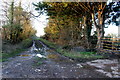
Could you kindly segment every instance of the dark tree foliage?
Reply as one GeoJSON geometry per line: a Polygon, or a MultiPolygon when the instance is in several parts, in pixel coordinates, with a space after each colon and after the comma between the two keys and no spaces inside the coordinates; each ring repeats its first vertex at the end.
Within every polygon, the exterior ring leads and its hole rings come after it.
{"type": "Polygon", "coordinates": [[[48,4],[44,2],[40,2],[36,4],[34,3],[32,4],[36,7],[35,10],[38,11],[39,15],[35,17],[38,17],[42,14],[47,13],[47,9],[51,7],[47,5],[48,4]]]}
{"type": "MultiPolygon", "coordinates": [[[[98,49],[98,51],[101,47],[101,40],[104,36],[104,27],[112,23],[117,25],[118,27],[119,23],[119,18],[120,12],[119,5],[120,7],[120,2],[112,2],[107,5],[106,4],[108,3],[104,2],[96,2],[98,3],[92,2],[78,2],[80,3],[74,2],[61,2],[63,3],[57,2],[52,2],[54,3],[46,2],[41,2],[32,5],[36,6],[35,10],[39,12],[39,14],[43,13],[47,13],[48,17],[49,15],[51,19],[49,19],[50,23],[52,20],[53,19],[54,29],[52,31],[53,24],[52,26],[50,25],[48,26],[49,28],[47,29],[46,27],[46,32],[49,33],[50,33],[50,29],[51,31],[52,33],[55,32],[55,28],[59,28],[58,33],[55,34],[59,34],[59,37],[57,38],[62,37],[59,39],[63,39],[63,36],[66,38],[67,37],[69,37],[70,43],[74,44],[74,43],[78,41],[78,42],[81,40],[85,42],[80,42],[81,43],[91,44],[90,39],[92,26],[93,24],[96,28],[97,36],[97,42],[96,49],[98,49]],[[69,34],[67,33],[66,35],[66,32],[70,32],[69,34]],[[64,35],[60,35],[60,34],[64,34],[64,35]],[[74,23],[77,22],[79,23],[74,23]],[[75,20],[76,18],[76,22],[75,20]],[[76,24],[78,25],[75,25],[76,24]],[[51,26],[51,29],[50,27],[51,26]],[[79,36],[76,36],[77,35],[79,36]],[[82,35],[84,36],[81,36],[82,35]]],[[[60,42],[61,41],[57,39],[57,41],[58,41],[60,42]]],[[[87,45],[88,47],[89,49],[89,45],[87,45]]],[[[53,35],[50,36],[53,37],[53,35]]]]}
{"type": "Polygon", "coordinates": [[[112,2],[107,5],[105,9],[105,20],[106,18],[105,24],[110,25],[108,24],[112,24],[110,23],[117,25],[115,26],[119,26],[120,24],[120,19],[119,21],[120,13],[120,1],[118,2],[112,2]]]}

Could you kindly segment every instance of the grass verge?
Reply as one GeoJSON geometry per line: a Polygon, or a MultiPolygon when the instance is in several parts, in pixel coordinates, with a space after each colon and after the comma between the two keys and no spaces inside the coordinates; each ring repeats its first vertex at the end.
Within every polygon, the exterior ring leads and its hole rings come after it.
{"type": "Polygon", "coordinates": [[[8,61],[7,60],[8,58],[13,57],[14,57],[18,54],[26,50],[24,49],[17,49],[19,50],[15,50],[9,53],[1,53],[2,55],[1,59],[0,57],[0,62],[8,61]]]}
{"type": "Polygon", "coordinates": [[[43,42],[45,44],[51,48],[55,49],[58,48],[57,44],[54,43],[41,38],[39,39],[37,39],[43,42]]]}
{"type": "Polygon", "coordinates": [[[77,59],[77,58],[84,59],[95,59],[102,58],[104,57],[100,55],[96,55],[98,54],[94,52],[78,52],[70,51],[59,49],[57,49],[57,52],[61,53],[61,54],[70,58],[77,59]]]}
{"type": "Polygon", "coordinates": [[[41,38],[39,40],[43,42],[45,44],[51,48],[52,48],[57,52],[67,57],[74,59],[100,59],[105,57],[103,55],[99,55],[95,52],[79,52],[71,51],[64,49],[63,49],[60,47],[59,47],[55,44],[51,42],[41,38]]]}

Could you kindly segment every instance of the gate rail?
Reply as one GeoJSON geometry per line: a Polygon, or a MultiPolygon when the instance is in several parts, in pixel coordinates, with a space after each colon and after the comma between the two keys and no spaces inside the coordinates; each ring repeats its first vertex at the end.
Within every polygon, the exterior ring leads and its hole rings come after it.
{"type": "Polygon", "coordinates": [[[101,51],[113,52],[118,53],[120,54],[120,38],[104,38],[100,41],[102,41],[101,51]]]}

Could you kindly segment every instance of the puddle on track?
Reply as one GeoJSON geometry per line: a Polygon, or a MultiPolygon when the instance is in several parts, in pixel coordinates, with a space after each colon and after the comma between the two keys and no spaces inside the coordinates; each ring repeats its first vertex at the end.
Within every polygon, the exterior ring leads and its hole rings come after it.
{"type": "MultiPolygon", "coordinates": [[[[26,53],[24,53],[20,55],[17,55],[20,57],[17,57],[14,61],[9,64],[7,70],[4,69],[4,73],[6,71],[8,72],[10,69],[12,73],[13,71],[13,73],[15,76],[17,71],[19,76],[19,72],[20,73],[24,76],[23,74],[27,75],[29,74],[30,76],[36,76],[42,77],[47,75],[48,77],[52,76],[54,77],[58,76],[56,75],[65,77],[69,76],[70,77],[76,74],[77,77],[83,77],[81,76],[87,77],[85,76],[89,77],[89,75],[92,76],[96,75],[97,77],[99,76],[95,73],[98,72],[103,73],[103,74],[109,76],[107,77],[111,77],[111,75],[110,73],[114,74],[116,74],[112,76],[113,77],[118,76],[119,78],[119,72],[118,68],[116,64],[116,61],[113,61],[114,63],[111,64],[112,61],[105,60],[95,60],[84,64],[88,64],[86,65],[84,65],[80,63],[75,63],[74,61],[67,58],[58,54],[53,50],[48,48],[43,44],[42,43],[40,44],[44,45],[44,50],[43,48],[44,52],[44,55],[39,51],[43,50],[41,49],[37,49],[34,44],[36,43],[34,43],[30,50],[25,54],[26,53]],[[32,65],[32,59],[34,63],[35,63],[33,59],[31,58],[35,57],[39,57],[39,59],[41,59],[40,57],[42,54],[43,56],[46,55],[47,60],[44,62],[46,63],[40,66],[36,69],[32,68],[31,63],[32,65]],[[104,63],[105,68],[103,67],[102,69],[101,67],[103,64],[101,63],[104,63]],[[91,71],[95,69],[96,71],[97,72],[91,71]],[[25,73],[21,73],[22,70],[25,73]],[[17,62],[16,61],[17,60],[20,62],[17,62]],[[98,68],[96,67],[100,67],[101,68],[98,68]],[[16,62],[16,64],[15,66],[15,62],[16,62]],[[31,72],[29,71],[30,69],[31,71],[31,72]],[[42,74],[45,73],[44,74],[43,76],[42,74]],[[95,64],[93,65],[90,64],[95,64]],[[89,67],[94,67],[92,68],[89,67]],[[86,66],[86,68],[84,67],[86,66]],[[109,70],[108,68],[109,66],[109,70]],[[27,71],[26,69],[27,67],[27,71]],[[40,76],[39,74],[41,74],[40,76]],[[110,64],[107,64],[108,63],[110,64]],[[116,70],[113,70],[114,69],[116,70]],[[33,74],[34,72],[34,75],[33,74]]],[[[102,78],[102,76],[104,77],[102,74],[101,76],[102,78]]],[[[5,74],[8,76],[6,73],[5,74]]]]}
{"type": "Polygon", "coordinates": [[[49,59],[58,59],[60,57],[56,54],[48,54],[47,57],[49,59]]]}
{"type": "Polygon", "coordinates": [[[66,63],[64,64],[69,63],[73,63],[74,61],[65,57],[62,56],[56,53],[57,54],[51,54],[53,53],[49,54],[48,53],[47,58],[55,62],[60,63],[66,63]]]}
{"type": "Polygon", "coordinates": [[[27,54],[21,54],[23,55],[18,55],[24,57],[28,56],[32,56],[27,54]]]}

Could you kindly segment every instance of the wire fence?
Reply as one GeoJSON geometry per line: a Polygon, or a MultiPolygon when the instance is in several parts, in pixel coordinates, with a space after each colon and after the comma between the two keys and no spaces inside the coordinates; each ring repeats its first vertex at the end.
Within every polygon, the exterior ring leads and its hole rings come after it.
{"type": "Polygon", "coordinates": [[[101,51],[105,51],[112,52],[120,54],[120,38],[103,38],[102,41],[101,51]]]}

